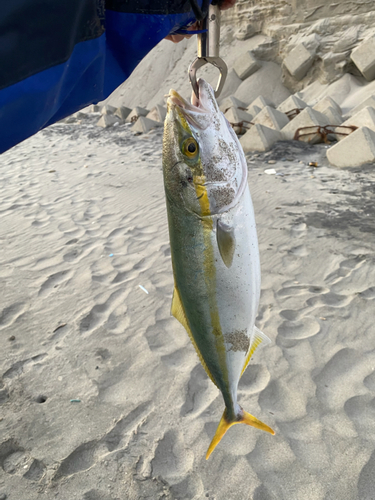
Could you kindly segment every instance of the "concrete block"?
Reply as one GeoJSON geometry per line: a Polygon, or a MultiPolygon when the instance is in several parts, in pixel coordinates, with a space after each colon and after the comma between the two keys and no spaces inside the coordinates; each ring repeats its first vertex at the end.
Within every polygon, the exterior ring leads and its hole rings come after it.
{"type": "Polygon", "coordinates": [[[257,71],[260,67],[260,65],[251,52],[247,51],[247,52],[243,54],[235,60],[234,65],[233,63],[233,68],[236,73],[241,80],[244,80],[250,76],[257,71]]]}
{"type": "Polygon", "coordinates": [[[113,106],[106,104],[108,105],[103,106],[100,111],[102,115],[110,115],[114,114],[117,108],[113,106]]]}
{"type": "Polygon", "coordinates": [[[72,115],[76,120],[81,120],[87,118],[87,114],[80,111],[77,112],[72,115]]]}
{"type": "MultiPolygon", "coordinates": [[[[290,140],[294,139],[295,134],[297,130],[302,127],[309,127],[324,126],[329,125],[327,117],[320,112],[316,111],[309,107],[307,107],[284,127],[281,132],[284,139],[286,140],[290,140]]],[[[300,140],[305,142],[309,142],[313,144],[321,142],[321,137],[317,134],[312,132],[312,133],[308,135],[301,138],[300,140]]],[[[307,129],[304,133],[308,133],[307,129]]]]}
{"type": "Polygon", "coordinates": [[[247,108],[247,112],[255,116],[265,107],[267,107],[265,106],[274,107],[274,105],[270,100],[266,98],[261,95],[259,95],[256,99],[252,101],[250,105],[247,108]]]}
{"type": "Polygon", "coordinates": [[[370,96],[370,97],[366,99],[363,101],[350,111],[349,115],[350,117],[353,116],[360,111],[366,107],[371,107],[375,108],[375,96],[370,96]]]}
{"type": "Polygon", "coordinates": [[[219,99],[218,100],[219,104],[221,105],[225,98],[234,94],[237,90],[240,85],[241,85],[242,81],[237,75],[235,71],[232,68],[228,73],[222,92],[219,99]]]}
{"type": "Polygon", "coordinates": [[[304,109],[308,106],[307,105],[303,100],[296,95],[291,95],[277,107],[277,110],[286,113],[293,110],[298,109],[304,109]]]}
{"type": "Polygon", "coordinates": [[[223,100],[220,106],[220,110],[224,113],[230,108],[232,107],[237,108],[242,108],[246,109],[247,108],[247,104],[232,95],[230,96],[229,96],[223,100]]]}
{"type": "Polygon", "coordinates": [[[239,29],[234,35],[235,38],[242,41],[246,40],[251,37],[256,33],[256,29],[255,28],[252,24],[249,24],[245,26],[240,28],[239,29]]]}
{"type": "Polygon", "coordinates": [[[301,43],[300,43],[287,55],[283,62],[286,68],[292,76],[298,80],[300,80],[305,76],[312,65],[314,60],[315,54],[311,52],[301,43]]]}
{"type": "Polygon", "coordinates": [[[131,109],[127,107],[123,106],[120,107],[115,110],[114,115],[117,116],[123,120],[126,120],[131,111],[131,109]]]}
{"type": "Polygon", "coordinates": [[[280,132],[272,129],[260,124],[256,124],[240,138],[240,142],[245,153],[249,152],[258,151],[267,151],[276,141],[282,140],[282,136],[280,132]]]}
{"type": "Polygon", "coordinates": [[[375,162],[375,132],[366,127],[361,127],[341,141],[327,150],[327,157],[330,163],[334,166],[343,168],[346,167],[356,167],[369,162],[375,162]]]}
{"type": "Polygon", "coordinates": [[[325,111],[330,107],[335,109],[337,113],[341,115],[342,113],[341,107],[337,104],[335,100],[328,96],[325,97],[313,106],[313,109],[322,113],[325,114],[325,111]]]}
{"type": "Polygon", "coordinates": [[[375,79],[375,36],[363,41],[358,47],[353,50],[350,57],[356,66],[365,78],[366,80],[371,81],[375,79]]]}
{"type": "Polygon", "coordinates": [[[167,110],[166,108],[158,104],[146,115],[146,118],[156,121],[160,122],[164,122],[166,116],[167,110]]]}
{"type": "Polygon", "coordinates": [[[150,111],[146,109],[141,107],[135,107],[129,114],[126,119],[125,121],[128,123],[133,123],[137,121],[140,116],[146,117],[146,116],[149,112],[150,111]]]}
{"type": "MultiPolygon", "coordinates": [[[[375,132],[375,109],[371,107],[366,107],[342,123],[341,122],[341,126],[336,129],[336,132],[349,132],[346,130],[340,127],[347,126],[366,127],[370,129],[375,132]]],[[[337,140],[341,141],[347,137],[342,135],[337,135],[337,140]]]]}
{"type": "Polygon", "coordinates": [[[161,127],[163,123],[156,121],[152,120],[143,116],[139,116],[137,120],[131,128],[132,132],[145,133],[149,132],[150,130],[154,128],[161,127]]]}
{"type": "Polygon", "coordinates": [[[282,71],[280,65],[277,64],[271,61],[262,61],[262,66],[258,71],[242,82],[235,93],[235,96],[248,104],[251,103],[260,95],[270,100],[274,105],[278,105],[286,99],[291,93],[282,83],[282,71]]]}
{"type": "Polygon", "coordinates": [[[271,106],[266,106],[259,112],[253,120],[254,124],[258,123],[265,126],[275,130],[280,130],[286,126],[290,121],[286,114],[282,112],[270,107],[271,106]]]}
{"type": "Polygon", "coordinates": [[[342,124],[343,120],[342,115],[338,113],[336,109],[331,107],[328,107],[323,113],[327,118],[329,125],[333,125],[338,126],[342,124]]]}
{"type": "Polygon", "coordinates": [[[225,117],[232,126],[236,134],[240,135],[244,133],[247,129],[251,127],[252,117],[253,116],[245,111],[241,110],[237,108],[232,107],[225,113],[225,117]],[[242,125],[235,125],[240,123],[242,125]]]}
{"type": "Polygon", "coordinates": [[[120,124],[122,121],[119,117],[112,115],[111,115],[106,114],[102,115],[98,122],[95,124],[103,128],[108,128],[112,126],[116,123],[120,124]]]}
{"type": "Polygon", "coordinates": [[[101,106],[100,106],[96,104],[94,104],[90,105],[87,109],[87,112],[92,113],[96,113],[101,111],[101,106]]]}

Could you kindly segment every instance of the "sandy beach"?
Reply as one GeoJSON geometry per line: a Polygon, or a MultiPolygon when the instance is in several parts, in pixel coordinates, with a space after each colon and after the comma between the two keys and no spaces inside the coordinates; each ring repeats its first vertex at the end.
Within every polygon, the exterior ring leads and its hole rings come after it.
{"type": "Polygon", "coordinates": [[[100,116],[92,114],[68,124],[59,122],[0,156],[1,305],[0,310],[0,499],[123,500],[150,499],[191,500],[373,500],[375,496],[375,279],[374,168],[338,169],[328,165],[325,144],[312,146],[296,142],[278,142],[269,153],[247,154],[250,186],[256,215],[262,271],[262,291],[257,326],[271,338],[272,344],[256,352],[239,385],[239,403],[254,415],[275,428],[275,437],[245,426],[232,427],[208,461],[204,457],[223,410],[222,396],[206,375],[183,327],[169,314],[173,285],[161,165],[162,128],[135,137],[127,124],[104,130],[94,125],[100,116]]]}

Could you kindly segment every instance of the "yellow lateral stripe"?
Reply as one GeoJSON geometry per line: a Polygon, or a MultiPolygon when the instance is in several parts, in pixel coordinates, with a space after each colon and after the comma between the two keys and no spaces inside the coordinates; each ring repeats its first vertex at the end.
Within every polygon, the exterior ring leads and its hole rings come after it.
{"type": "Polygon", "coordinates": [[[205,280],[208,292],[208,298],[211,320],[212,332],[215,337],[215,346],[218,357],[220,370],[224,381],[229,389],[228,371],[226,363],[226,352],[217,303],[216,290],[216,269],[212,239],[214,223],[212,217],[206,217],[210,215],[210,208],[208,195],[206,187],[204,186],[205,178],[204,176],[197,177],[200,183],[196,185],[196,192],[200,203],[202,214],[205,218],[201,220],[204,244],[204,260],[203,264],[205,280]]]}
{"type": "Polygon", "coordinates": [[[198,355],[199,359],[207,374],[215,385],[217,385],[204,360],[197,346],[193,336],[190,329],[181,301],[179,293],[175,285],[173,296],[171,310],[171,314],[180,322],[187,332],[194,347],[198,355]]]}
{"type": "Polygon", "coordinates": [[[203,216],[209,216],[210,214],[210,208],[208,195],[207,190],[205,186],[201,184],[195,184],[196,194],[200,204],[202,215],[203,216]]]}

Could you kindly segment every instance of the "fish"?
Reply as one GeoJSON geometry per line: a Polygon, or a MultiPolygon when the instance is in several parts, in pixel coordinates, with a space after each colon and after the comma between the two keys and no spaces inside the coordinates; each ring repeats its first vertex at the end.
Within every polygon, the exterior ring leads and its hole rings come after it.
{"type": "Polygon", "coordinates": [[[167,210],[174,285],[171,313],[185,328],[209,377],[221,392],[224,400],[225,409],[206,455],[207,460],[230,426],[243,423],[273,434],[270,427],[242,409],[237,400],[238,384],[257,346],[271,342],[255,325],[260,295],[260,262],[254,212],[248,184],[247,165],[242,148],[234,131],[218,107],[212,87],[204,79],[198,79],[199,99],[193,93],[191,103],[182,98],[175,90],[169,90],[163,140],[163,175],[167,210]]]}

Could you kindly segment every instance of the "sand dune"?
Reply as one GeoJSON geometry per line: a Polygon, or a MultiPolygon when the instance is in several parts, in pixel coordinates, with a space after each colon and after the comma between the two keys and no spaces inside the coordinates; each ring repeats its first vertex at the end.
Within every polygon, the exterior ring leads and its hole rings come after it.
{"type": "Polygon", "coordinates": [[[375,498],[375,332],[374,321],[375,279],[374,170],[337,170],[327,165],[325,145],[312,146],[280,142],[269,153],[249,155],[249,181],[256,213],[262,269],[262,294],[257,325],[274,341],[270,346],[256,352],[239,385],[239,404],[275,429],[274,437],[244,426],[232,427],[207,463],[204,456],[224,408],[221,396],[206,375],[183,328],[169,313],[173,287],[161,167],[161,129],[136,137],[126,125],[103,130],[93,126],[99,116],[90,115],[80,122],[54,125],[1,156],[0,209],[1,266],[0,361],[0,498],[16,499],[109,500],[121,499],[302,500],[369,500],[375,498]],[[266,168],[275,168],[277,175],[265,175],[266,168]],[[319,168],[308,167],[309,161],[318,161],[319,168]]]}

